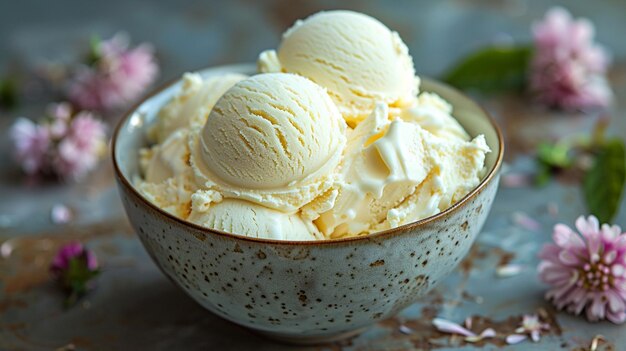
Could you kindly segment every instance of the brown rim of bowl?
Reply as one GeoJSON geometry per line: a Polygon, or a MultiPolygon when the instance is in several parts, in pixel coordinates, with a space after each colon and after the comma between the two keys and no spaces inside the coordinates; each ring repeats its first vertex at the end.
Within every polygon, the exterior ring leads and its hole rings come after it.
{"type": "MultiPolygon", "coordinates": [[[[146,95],[129,109],[118,122],[113,134],[111,144],[111,153],[113,166],[117,179],[137,197],[155,211],[163,215],[168,219],[190,227],[206,234],[213,234],[258,243],[289,245],[328,245],[376,239],[397,233],[407,231],[447,216],[454,212],[483,190],[495,177],[502,164],[504,152],[504,144],[502,132],[490,114],[481,106],[465,94],[453,87],[441,82],[433,80],[470,101],[483,112],[491,126],[495,131],[498,139],[499,151],[494,166],[478,185],[461,199],[445,210],[435,215],[394,228],[366,235],[333,239],[306,241],[297,241],[256,238],[221,231],[202,226],[188,221],[178,217],[158,207],[144,197],[129,181],[120,170],[115,155],[118,135],[121,128],[135,111],[145,102],[177,82],[181,79],[177,78],[165,83],[146,95]]],[[[200,69],[193,72],[204,70],[200,69]]]]}

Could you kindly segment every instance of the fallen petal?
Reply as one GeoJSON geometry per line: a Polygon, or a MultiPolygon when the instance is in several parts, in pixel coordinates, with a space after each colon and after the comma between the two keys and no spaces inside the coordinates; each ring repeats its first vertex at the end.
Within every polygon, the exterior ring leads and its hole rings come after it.
{"type": "Polygon", "coordinates": [[[519,211],[512,214],[512,219],[513,223],[524,229],[531,231],[540,231],[542,227],[540,223],[526,214],[519,211]]]}
{"type": "Polygon", "coordinates": [[[532,341],[534,342],[538,342],[540,339],[540,332],[537,330],[535,330],[530,333],[532,341]]]}
{"type": "Polygon", "coordinates": [[[516,334],[511,334],[513,335],[508,335],[505,340],[507,344],[517,344],[527,339],[527,337],[526,335],[516,334]]]}
{"type": "Polygon", "coordinates": [[[66,206],[62,204],[57,204],[52,207],[51,214],[51,219],[54,224],[61,224],[68,223],[72,218],[72,213],[70,209],[66,206]]]}
{"type": "Polygon", "coordinates": [[[496,276],[500,278],[505,278],[514,276],[519,274],[523,271],[524,267],[524,266],[517,264],[508,264],[510,265],[505,265],[497,267],[496,270],[496,276]]]}
{"type": "Polygon", "coordinates": [[[496,332],[495,330],[491,328],[488,328],[482,331],[480,335],[483,338],[492,338],[496,336],[496,332]]]}
{"type": "Polygon", "coordinates": [[[492,328],[488,328],[476,336],[469,336],[464,339],[467,342],[473,343],[478,342],[486,338],[492,338],[496,336],[496,332],[492,328]]]}
{"type": "Polygon", "coordinates": [[[475,337],[476,334],[469,330],[456,323],[440,318],[435,318],[432,322],[433,324],[439,331],[447,333],[458,334],[469,337],[475,337]]]}
{"type": "Polygon", "coordinates": [[[532,185],[532,181],[531,177],[527,174],[515,173],[510,173],[502,176],[502,185],[506,187],[514,188],[521,187],[527,187],[532,185]]]}
{"type": "Polygon", "coordinates": [[[400,325],[399,330],[402,334],[408,335],[414,333],[414,330],[405,325],[400,325]]]}
{"type": "Polygon", "coordinates": [[[10,239],[3,242],[0,246],[0,257],[6,259],[10,257],[15,247],[14,248],[14,243],[12,239],[10,239]]]}

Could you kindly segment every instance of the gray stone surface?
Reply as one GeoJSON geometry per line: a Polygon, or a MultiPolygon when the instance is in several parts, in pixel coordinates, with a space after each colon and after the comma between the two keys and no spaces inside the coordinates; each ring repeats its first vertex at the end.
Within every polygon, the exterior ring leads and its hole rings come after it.
{"type": "MultiPolygon", "coordinates": [[[[113,181],[109,160],[85,181],[75,185],[26,182],[10,159],[7,128],[17,115],[37,116],[49,97],[33,94],[13,113],[0,112],[0,242],[15,249],[8,259],[0,259],[0,350],[52,350],[72,344],[77,350],[246,350],[345,350],[494,349],[503,346],[498,344],[460,345],[460,340],[436,333],[429,324],[434,315],[458,321],[474,315],[476,323],[497,324],[499,330],[511,330],[520,316],[543,307],[554,320],[554,328],[539,344],[523,343],[509,348],[513,350],[578,350],[588,346],[594,336],[601,334],[609,341],[598,350],[626,350],[625,327],[604,322],[591,324],[580,318],[553,311],[541,296],[546,288],[539,283],[535,271],[537,249],[550,237],[551,227],[557,222],[572,223],[585,209],[577,185],[554,181],[544,188],[501,188],[485,227],[467,260],[422,302],[409,307],[394,318],[379,324],[356,338],[339,343],[306,348],[276,344],[222,320],[197,305],[158,271],[127,224],[113,181]],[[46,268],[55,248],[68,240],[83,240],[96,251],[105,268],[98,280],[98,288],[78,306],[69,310],[62,309],[62,297],[50,280],[46,268]],[[51,224],[50,209],[56,203],[68,204],[76,213],[76,220],[66,225],[51,224]],[[543,228],[537,232],[521,229],[511,221],[512,212],[522,211],[540,220],[543,228]],[[527,269],[520,275],[505,279],[495,277],[495,266],[504,261],[526,265],[527,269]],[[559,214],[553,217],[546,209],[550,202],[559,207],[559,214]]],[[[0,1],[0,75],[31,70],[43,60],[71,60],[93,32],[105,37],[123,29],[137,42],[148,41],[156,46],[162,68],[161,83],[191,69],[220,64],[253,61],[261,50],[277,46],[280,33],[296,19],[326,8],[351,8],[374,15],[401,34],[410,49],[419,73],[434,77],[468,51],[495,40],[529,40],[528,25],[553,4],[546,1],[392,1],[367,2],[347,1],[338,6],[332,1],[204,1],[49,1],[0,1]]],[[[615,63],[610,76],[617,98],[612,133],[626,135],[623,105],[626,101],[626,45],[624,41],[626,2],[615,0],[596,2],[578,0],[562,1],[575,15],[588,17],[596,23],[599,41],[611,49],[615,63]]],[[[549,130],[586,130],[591,123],[589,119],[533,118],[535,112],[520,104],[483,100],[495,113],[512,141],[521,124],[528,140],[549,130]],[[527,125],[511,119],[529,117],[527,125]]],[[[507,158],[514,172],[533,171],[533,162],[518,144],[510,144],[507,158]]],[[[614,221],[626,227],[626,205],[614,221]]]]}

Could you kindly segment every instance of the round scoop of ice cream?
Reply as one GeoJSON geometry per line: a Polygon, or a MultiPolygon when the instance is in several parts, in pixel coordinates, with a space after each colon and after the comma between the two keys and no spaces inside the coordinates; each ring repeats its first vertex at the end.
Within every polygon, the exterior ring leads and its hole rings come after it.
{"type": "Polygon", "coordinates": [[[211,110],[219,98],[230,88],[239,81],[246,78],[245,75],[234,73],[227,73],[207,78],[203,78],[199,73],[185,73],[183,77],[180,90],[161,110],[158,115],[157,121],[151,132],[150,138],[162,144],[172,133],[182,129],[192,126],[203,126],[211,110]]]}
{"type": "Polygon", "coordinates": [[[192,165],[208,187],[223,192],[226,197],[236,197],[286,211],[292,211],[305,204],[330,187],[332,182],[329,178],[338,165],[346,142],[345,131],[346,126],[336,106],[323,88],[304,77],[282,73],[258,74],[239,82],[226,92],[213,108],[198,138],[197,145],[192,146],[192,165]]]}
{"type": "Polygon", "coordinates": [[[246,201],[234,199],[224,199],[223,201],[213,204],[205,211],[197,211],[194,207],[188,220],[203,226],[222,231],[257,238],[281,240],[317,240],[314,234],[296,214],[288,214],[246,201]]]}
{"type": "Polygon", "coordinates": [[[259,71],[280,71],[298,74],[306,77],[326,88],[342,114],[349,124],[354,125],[370,114],[376,102],[381,101],[393,106],[401,106],[411,100],[417,93],[418,81],[416,77],[412,59],[406,46],[397,34],[372,17],[356,12],[339,10],[317,13],[304,20],[298,20],[293,27],[286,31],[277,52],[267,51],[261,54],[258,63],[259,71]]]}

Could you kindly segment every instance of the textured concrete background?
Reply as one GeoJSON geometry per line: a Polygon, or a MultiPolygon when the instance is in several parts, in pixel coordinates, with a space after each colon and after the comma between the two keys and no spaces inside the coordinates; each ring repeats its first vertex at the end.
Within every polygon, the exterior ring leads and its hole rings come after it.
{"type": "MultiPolygon", "coordinates": [[[[15,248],[9,259],[0,259],[0,350],[50,350],[71,346],[80,350],[244,350],[294,350],[299,348],[273,343],[207,313],[172,285],[155,267],[128,226],[113,183],[109,160],[84,182],[76,185],[34,184],[25,182],[10,159],[6,128],[19,113],[35,117],[53,97],[36,95],[26,98],[18,111],[0,114],[0,240],[15,248]],[[61,307],[61,297],[47,275],[47,265],[56,246],[73,239],[83,240],[96,250],[105,267],[97,290],[75,308],[65,312],[61,307]],[[76,212],[76,220],[68,225],[51,225],[49,214],[53,203],[65,203],[76,212]]],[[[21,1],[0,1],[0,74],[29,71],[45,60],[71,61],[94,33],[106,38],[119,30],[127,31],[135,42],[149,41],[156,47],[162,70],[160,82],[175,78],[185,71],[219,64],[254,61],[261,50],[276,47],[282,32],[295,20],[322,9],[347,8],[369,13],[400,33],[412,52],[418,74],[436,77],[459,58],[479,46],[497,41],[529,41],[529,25],[555,3],[544,1],[345,1],[338,6],[336,1],[122,1],[21,1]]],[[[421,303],[413,305],[394,318],[379,324],[359,337],[336,344],[305,348],[309,350],[391,350],[500,348],[502,344],[461,345],[460,340],[435,332],[429,322],[435,315],[458,321],[473,315],[476,324],[495,325],[498,330],[511,331],[521,315],[544,307],[552,320],[553,330],[538,344],[525,343],[509,348],[515,350],[583,350],[594,336],[602,333],[608,341],[599,350],[626,350],[626,328],[606,323],[589,324],[580,318],[554,312],[542,299],[544,288],[537,280],[534,268],[539,245],[549,239],[550,229],[555,222],[570,223],[585,210],[577,186],[557,181],[544,188],[501,188],[484,230],[466,262],[421,303]],[[520,276],[500,280],[494,276],[495,265],[505,262],[519,263],[529,267],[520,276]],[[525,211],[543,224],[537,233],[519,228],[510,220],[514,211],[525,211]],[[549,202],[561,209],[556,217],[546,210],[549,202]]],[[[507,135],[508,161],[515,172],[533,171],[531,159],[525,154],[538,139],[589,129],[594,117],[554,116],[530,108],[515,98],[500,98],[481,101],[498,117],[507,135]]],[[[615,63],[610,76],[617,98],[612,133],[626,135],[623,106],[626,101],[626,21],[626,2],[617,0],[597,2],[579,0],[555,2],[565,5],[574,15],[588,17],[596,23],[598,40],[612,51],[615,63]]],[[[626,227],[626,205],[614,222],[626,227]]]]}

